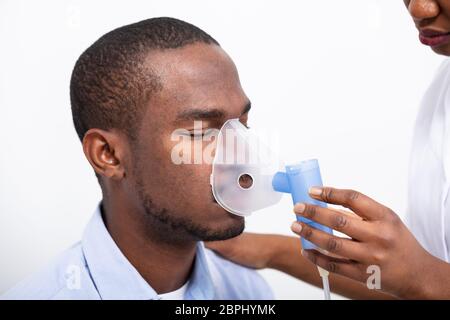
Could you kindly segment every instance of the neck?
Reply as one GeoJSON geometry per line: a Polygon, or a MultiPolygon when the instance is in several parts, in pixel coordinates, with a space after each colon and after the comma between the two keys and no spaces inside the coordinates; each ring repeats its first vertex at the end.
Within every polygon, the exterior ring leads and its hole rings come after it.
{"type": "Polygon", "coordinates": [[[104,199],[102,206],[102,215],[106,226],[111,236],[124,255],[140,274],[158,294],[174,291],[179,288],[188,281],[195,259],[197,242],[192,240],[190,241],[178,241],[174,242],[164,241],[164,235],[162,235],[160,229],[155,226],[152,228],[150,223],[146,223],[145,219],[147,218],[141,208],[133,208],[133,206],[126,206],[126,200],[115,196],[113,201],[104,199]]]}

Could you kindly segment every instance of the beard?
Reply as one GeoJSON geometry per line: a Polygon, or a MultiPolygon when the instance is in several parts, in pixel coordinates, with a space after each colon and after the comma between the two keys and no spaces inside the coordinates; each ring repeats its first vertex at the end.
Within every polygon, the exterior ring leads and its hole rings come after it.
{"type": "Polygon", "coordinates": [[[168,209],[159,207],[153,202],[151,197],[146,191],[145,185],[141,178],[142,175],[136,174],[135,186],[140,202],[144,209],[145,213],[144,222],[148,231],[148,235],[153,237],[157,236],[160,240],[174,242],[180,242],[189,240],[200,241],[216,241],[229,239],[239,235],[245,230],[245,222],[243,218],[239,217],[231,217],[237,222],[227,228],[217,229],[213,229],[206,227],[190,218],[187,218],[184,212],[180,213],[172,212],[168,209]]]}

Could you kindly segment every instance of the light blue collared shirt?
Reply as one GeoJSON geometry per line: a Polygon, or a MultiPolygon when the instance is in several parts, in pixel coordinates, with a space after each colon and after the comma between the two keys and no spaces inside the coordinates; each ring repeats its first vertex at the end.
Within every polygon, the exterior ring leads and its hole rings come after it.
{"type": "MultiPolygon", "coordinates": [[[[161,298],[126,258],[114,242],[106,228],[101,215],[99,206],[86,227],[81,241],[70,248],[57,258],[55,262],[46,269],[28,279],[23,281],[5,293],[0,299],[121,299],[154,300],[161,298]]],[[[220,257],[210,250],[205,248],[202,242],[198,242],[195,263],[184,298],[190,300],[225,299],[273,299],[271,289],[259,274],[253,270],[233,263],[220,257]]]]}

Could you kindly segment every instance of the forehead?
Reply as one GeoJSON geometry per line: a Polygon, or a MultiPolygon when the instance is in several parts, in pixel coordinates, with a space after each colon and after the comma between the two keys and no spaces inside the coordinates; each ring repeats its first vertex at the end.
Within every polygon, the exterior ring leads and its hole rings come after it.
{"type": "Polygon", "coordinates": [[[163,112],[166,118],[175,118],[177,114],[184,113],[190,109],[219,109],[231,117],[240,112],[249,101],[242,89],[236,67],[228,55],[218,45],[200,44],[193,44],[180,48],[153,52],[148,55],[146,63],[157,75],[162,85],[162,90],[152,98],[151,108],[154,109],[149,113],[163,112]]]}

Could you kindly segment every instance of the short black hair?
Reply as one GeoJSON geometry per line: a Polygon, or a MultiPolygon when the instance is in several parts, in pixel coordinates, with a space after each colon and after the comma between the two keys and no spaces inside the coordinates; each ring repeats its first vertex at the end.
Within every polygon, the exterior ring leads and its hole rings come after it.
{"type": "Polygon", "coordinates": [[[219,45],[217,41],[205,32],[192,24],[177,19],[166,17],[158,17],[145,20],[118,28],[105,34],[80,55],[73,70],[70,85],[70,97],[73,120],[77,134],[81,141],[89,128],[110,129],[115,128],[123,131],[129,138],[134,139],[140,124],[140,120],[144,111],[143,105],[153,94],[162,88],[156,72],[144,66],[144,59],[151,50],[161,50],[179,48],[196,42],[219,45]]]}

